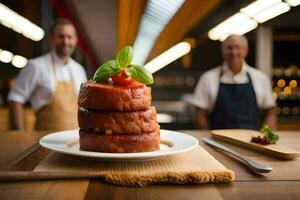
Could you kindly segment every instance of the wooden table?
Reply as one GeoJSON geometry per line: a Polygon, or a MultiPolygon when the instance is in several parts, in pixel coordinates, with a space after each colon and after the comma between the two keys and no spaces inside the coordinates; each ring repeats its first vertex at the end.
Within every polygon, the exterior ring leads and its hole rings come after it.
{"type": "MultiPolygon", "coordinates": [[[[208,146],[201,141],[202,137],[209,136],[210,131],[183,131],[198,138],[202,146],[226,167],[233,170],[236,175],[236,180],[231,184],[210,184],[188,185],[157,185],[140,188],[121,187],[101,182],[95,179],[56,180],[46,181],[1,182],[0,183],[0,199],[70,199],[74,200],[79,199],[128,199],[132,200],[137,199],[162,199],[166,200],[189,199],[251,199],[287,199],[291,200],[300,198],[300,159],[285,161],[269,157],[261,154],[219,141],[229,147],[255,160],[272,166],[273,170],[270,174],[262,175],[258,175],[254,174],[239,161],[230,156],[223,153],[208,146]]],[[[38,139],[48,133],[44,132],[27,133],[13,132],[4,132],[0,134],[0,170],[33,170],[38,164],[50,151],[43,148],[36,144],[38,139]]],[[[300,149],[300,132],[286,132],[279,132],[280,137],[280,143],[291,147],[299,151],[300,149]]]]}

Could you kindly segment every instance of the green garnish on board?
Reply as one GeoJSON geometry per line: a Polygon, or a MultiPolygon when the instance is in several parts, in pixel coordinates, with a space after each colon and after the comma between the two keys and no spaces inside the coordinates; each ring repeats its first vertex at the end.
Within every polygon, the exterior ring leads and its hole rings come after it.
{"type": "Polygon", "coordinates": [[[279,137],[279,136],[272,131],[267,124],[263,124],[263,125],[260,131],[264,134],[266,138],[268,138],[271,144],[275,144],[278,141],[279,137]]]}
{"type": "Polygon", "coordinates": [[[118,75],[119,74],[124,70],[127,76],[132,78],[137,81],[141,83],[148,84],[152,84],[153,82],[153,77],[151,73],[145,68],[143,66],[132,64],[131,63],[133,59],[133,50],[131,46],[127,46],[123,48],[117,53],[115,60],[111,60],[106,62],[99,67],[95,73],[92,79],[96,82],[103,82],[114,76],[118,75]]]}
{"type": "Polygon", "coordinates": [[[263,145],[274,144],[278,141],[279,137],[279,136],[272,131],[267,124],[263,124],[263,125],[260,131],[265,135],[263,137],[259,136],[252,136],[251,141],[251,142],[261,144],[263,145]]]}

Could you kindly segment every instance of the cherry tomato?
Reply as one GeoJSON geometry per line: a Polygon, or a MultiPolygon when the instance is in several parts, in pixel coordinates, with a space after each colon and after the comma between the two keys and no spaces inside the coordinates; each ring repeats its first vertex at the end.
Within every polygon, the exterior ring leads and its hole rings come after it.
{"type": "Polygon", "coordinates": [[[124,69],[123,69],[120,74],[116,75],[112,77],[112,81],[116,84],[121,86],[125,86],[130,84],[134,81],[131,77],[127,76],[127,75],[124,69]]]}

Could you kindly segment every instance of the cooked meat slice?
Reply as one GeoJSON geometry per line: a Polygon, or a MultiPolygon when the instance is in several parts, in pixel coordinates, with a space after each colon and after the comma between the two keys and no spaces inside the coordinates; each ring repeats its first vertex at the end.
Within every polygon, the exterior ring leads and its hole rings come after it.
{"type": "Polygon", "coordinates": [[[156,118],[156,111],[154,107],[150,107],[148,110],[142,111],[126,112],[122,112],[100,111],[90,110],[80,107],[78,111],[78,118],[79,126],[82,130],[98,132],[102,133],[107,132],[114,134],[137,134],[146,132],[150,132],[154,131],[159,128],[156,118]]]}
{"type": "Polygon", "coordinates": [[[127,135],[121,134],[117,135],[105,134],[101,134],[93,132],[89,132],[81,130],[79,131],[80,135],[80,150],[93,151],[101,152],[116,153],[125,153],[142,152],[159,150],[160,138],[160,130],[158,129],[154,131],[149,133],[144,133],[136,135],[127,135]]]}
{"type": "Polygon", "coordinates": [[[89,109],[98,110],[123,111],[135,111],[144,110],[148,109],[151,103],[151,88],[143,84],[135,84],[124,87],[116,86],[112,84],[106,83],[96,83],[92,81],[87,81],[89,82],[82,83],[81,86],[78,99],[78,105],[85,108],[89,109]]]}

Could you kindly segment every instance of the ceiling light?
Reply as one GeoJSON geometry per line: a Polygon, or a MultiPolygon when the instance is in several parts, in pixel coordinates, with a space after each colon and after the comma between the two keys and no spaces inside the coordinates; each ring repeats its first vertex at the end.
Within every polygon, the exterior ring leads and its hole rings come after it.
{"type": "Polygon", "coordinates": [[[10,61],[12,65],[18,68],[22,68],[26,66],[28,59],[24,57],[19,55],[14,55],[9,51],[0,49],[0,61],[4,63],[10,63],[10,61]]]}
{"type": "Polygon", "coordinates": [[[241,13],[246,14],[248,16],[253,17],[260,12],[268,8],[273,6],[278,3],[282,1],[280,0],[258,0],[250,4],[244,8],[241,9],[241,13]]]}
{"type": "Polygon", "coordinates": [[[133,63],[142,65],[144,64],[156,41],[162,31],[183,4],[185,0],[148,0],[144,15],[142,17],[139,28],[138,33],[133,45],[134,53],[134,58],[133,63]]]}
{"type": "Polygon", "coordinates": [[[25,57],[17,55],[13,56],[13,58],[11,62],[13,63],[11,64],[18,68],[22,68],[26,66],[27,62],[27,59],[25,57]]]}
{"type": "Polygon", "coordinates": [[[37,41],[41,40],[44,36],[45,34],[43,29],[36,25],[31,22],[27,19],[15,12],[6,6],[0,3],[0,23],[5,26],[19,33],[32,40],[37,41]]]}
{"type": "Polygon", "coordinates": [[[283,2],[280,0],[257,0],[245,7],[240,10],[240,12],[232,16],[221,23],[212,29],[208,33],[208,37],[212,40],[218,40],[223,41],[227,36],[231,34],[235,34],[242,35],[254,29],[258,26],[258,23],[263,23],[273,18],[290,10],[289,4],[292,6],[296,6],[300,4],[300,0],[284,0],[288,3],[283,2]]]}
{"type": "Polygon", "coordinates": [[[11,52],[4,50],[0,50],[0,61],[6,63],[12,62],[11,61],[13,57],[13,54],[11,52]]]}
{"type": "Polygon", "coordinates": [[[251,19],[247,16],[240,13],[237,13],[226,20],[214,28],[209,31],[208,34],[209,38],[213,40],[217,40],[222,36],[225,34],[231,33],[230,32],[231,30],[240,25],[250,20],[251,19]]]}
{"type": "Polygon", "coordinates": [[[231,30],[226,34],[222,35],[219,39],[222,41],[226,39],[230,34],[233,34],[242,35],[248,32],[249,32],[254,29],[258,26],[257,22],[253,20],[249,20],[231,30]]]}
{"type": "Polygon", "coordinates": [[[157,71],[174,61],[190,52],[191,48],[191,45],[187,42],[181,42],[167,50],[149,62],[143,67],[147,68],[151,73],[153,73],[157,71]]]}
{"type": "Polygon", "coordinates": [[[258,21],[260,23],[262,23],[275,17],[290,10],[290,6],[286,3],[285,3],[282,2],[277,4],[272,7],[268,8],[268,9],[261,12],[255,16],[254,15],[254,19],[258,21]]]}
{"type": "Polygon", "coordinates": [[[289,5],[294,7],[299,5],[300,4],[300,0],[286,0],[286,1],[289,5]]]}

